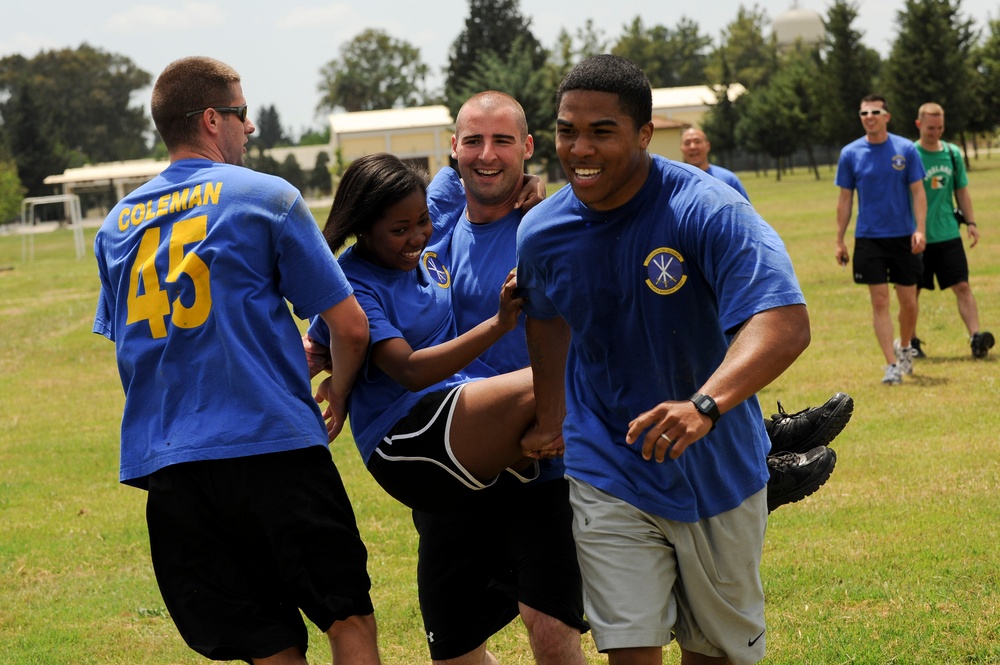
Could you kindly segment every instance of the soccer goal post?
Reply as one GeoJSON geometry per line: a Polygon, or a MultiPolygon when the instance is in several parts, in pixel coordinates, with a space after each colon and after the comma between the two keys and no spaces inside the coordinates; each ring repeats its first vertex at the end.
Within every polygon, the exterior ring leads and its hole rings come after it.
{"type": "Polygon", "coordinates": [[[81,259],[85,252],[85,248],[80,199],[77,194],[63,194],[39,197],[27,197],[22,202],[21,228],[22,236],[22,261],[34,260],[34,234],[38,232],[36,225],[35,212],[38,206],[52,204],[63,204],[69,219],[69,228],[73,231],[75,251],[77,260],[81,259]]]}

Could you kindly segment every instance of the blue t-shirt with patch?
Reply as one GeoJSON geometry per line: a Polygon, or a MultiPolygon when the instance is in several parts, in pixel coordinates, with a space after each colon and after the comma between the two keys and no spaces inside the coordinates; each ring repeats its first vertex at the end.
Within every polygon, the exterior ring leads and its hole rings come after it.
{"type": "MultiPolygon", "coordinates": [[[[424,257],[433,257],[446,268],[451,282],[452,303],[458,334],[466,332],[495,314],[498,307],[500,290],[509,271],[516,266],[516,234],[523,215],[520,209],[513,210],[502,218],[486,224],[475,224],[468,220],[465,193],[456,171],[446,167],[436,175],[428,188],[428,204],[433,206],[434,235],[424,257]]],[[[522,312],[515,329],[507,333],[480,355],[479,359],[497,373],[506,373],[525,368],[530,364],[525,337],[525,316],[522,312]]],[[[563,477],[564,469],[561,457],[540,461],[540,474],[533,483],[563,477]]]]}
{"type": "Polygon", "coordinates": [[[625,441],[629,421],[662,401],[687,399],[717,370],[727,351],[730,336],[750,317],[767,309],[805,303],[782,240],[734,189],[697,169],[653,155],[647,182],[625,206],[609,211],[594,211],[581,202],[568,185],[527,213],[518,232],[518,283],[527,293],[527,316],[542,319],[563,317],[572,332],[566,371],[565,463],[568,474],[650,512],[679,521],[696,521],[734,508],[766,485],[769,476],[765,460],[770,447],[755,396],[724,414],[713,431],[687,449],[677,460],[647,461],[641,457],[641,441],[628,446],[625,441]]]}
{"type": "Polygon", "coordinates": [[[835,183],[838,187],[857,191],[858,203],[855,238],[892,238],[912,235],[917,228],[912,209],[910,184],[923,180],[925,173],[919,154],[911,141],[889,132],[887,141],[877,144],[870,144],[864,136],[842,148],[838,164],[835,183]]]}
{"type": "MultiPolygon", "coordinates": [[[[450,303],[450,285],[443,271],[429,271],[423,262],[414,270],[404,271],[382,267],[359,257],[351,246],[342,254],[339,261],[369,322],[371,346],[392,338],[404,338],[413,350],[435,346],[455,337],[455,326],[450,303]]],[[[395,424],[410,411],[423,396],[431,392],[447,389],[474,379],[496,374],[477,359],[452,377],[417,392],[411,392],[384,373],[372,361],[369,353],[354,384],[348,404],[351,429],[356,444],[366,464],[377,446],[395,424]]],[[[322,344],[329,344],[329,331],[322,319],[313,320],[308,335],[322,344]]]]}

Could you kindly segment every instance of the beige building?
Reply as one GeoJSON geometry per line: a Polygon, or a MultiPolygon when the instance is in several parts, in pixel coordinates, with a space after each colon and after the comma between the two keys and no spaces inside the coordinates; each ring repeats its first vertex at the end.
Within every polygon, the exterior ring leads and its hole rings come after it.
{"type": "MultiPolygon", "coordinates": [[[[650,151],[675,160],[681,160],[680,138],[684,129],[691,126],[700,126],[707,112],[716,103],[717,93],[712,87],[706,85],[653,89],[652,96],[654,135],[650,145],[650,151]]],[[[745,92],[745,88],[739,84],[732,84],[727,92],[731,102],[745,92]]]]}
{"type": "Polygon", "coordinates": [[[419,164],[433,174],[449,164],[454,124],[446,105],[340,113],[330,115],[331,135],[331,153],[339,156],[345,165],[361,156],[378,152],[390,152],[404,160],[419,164]]]}

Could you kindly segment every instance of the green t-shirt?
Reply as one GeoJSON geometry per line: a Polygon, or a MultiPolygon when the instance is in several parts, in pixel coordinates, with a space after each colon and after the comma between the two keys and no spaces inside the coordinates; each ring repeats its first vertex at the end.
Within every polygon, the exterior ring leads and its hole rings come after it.
{"type": "Polygon", "coordinates": [[[935,243],[962,237],[954,215],[953,191],[969,186],[963,159],[957,146],[941,141],[942,150],[935,152],[926,151],[919,142],[915,143],[925,169],[924,186],[928,207],[926,221],[926,243],[935,243]]]}

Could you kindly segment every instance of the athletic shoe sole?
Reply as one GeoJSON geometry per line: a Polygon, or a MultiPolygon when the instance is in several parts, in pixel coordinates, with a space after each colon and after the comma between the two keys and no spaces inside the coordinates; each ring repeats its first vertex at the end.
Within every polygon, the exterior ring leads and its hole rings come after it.
{"type": "Polygon", "coordinates": [[[801,441],[796,441],[793,448],[771,449],[772,454],[782,452],[805,453],[819,446],[829,445],[844,429],[852,417],[854,406],[853,398],[846,393],[838,392],[825,403],[819,426],[805,439],[801,441]]]}
{"type": "Polygon", "coordinates": [[[807,458],[812,457],[815,450],[815,456],[822,458],[814,464],[808,477],[794,487],[786,490],[772,492],[769,485],[767,494],[768,514],[781,506],[800,501],[813,494],[825,484],[832,474],[835,467],[837,458],[836,453],[833,449],[825,447],[818,447],[804,454],[807,458]]]}

